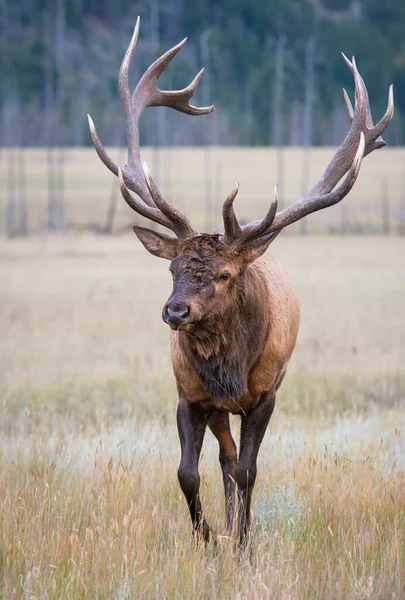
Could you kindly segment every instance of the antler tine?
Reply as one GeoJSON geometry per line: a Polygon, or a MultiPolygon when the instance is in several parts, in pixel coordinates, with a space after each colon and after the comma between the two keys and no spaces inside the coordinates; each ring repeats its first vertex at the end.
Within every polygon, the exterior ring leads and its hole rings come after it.
{"type": "Polygon", "coordinates": [[[361,120],[363,125],[367,127],[373,127],[370,105],[369,104],[368,92],[363,79],[360,74],[357,68],[356,62],[354,56],[351,61],[347,58],[344,53],[341,53],[346,64],[353,74],[355,85],[355,108],[353,112],[353,118],[357,117],[357,119],[361,120]]]}
{"type": "Polygon", "coordinates": [[[233,207],[233,203],[238,193],[239,189],[239,182],[236,182],[234,187],[224,202],[222,212],[224,227],[224,234],[223,238],[225,243],[230,246],[235,237],[241,235],[242,230],[236,217],[233,207]]]}
{"type": "Polygon", "coordinates": [[[119,92],[124,114],[124,118],[128,145],[128,161],[129,165],[133,164],[136,159],[139,155],[139,134],[137,120],[132,110],[131,99],[131,94],[128,81],[129,69],[136,46],[138,38],[140,25],[140,17],[138,16],[132,37],[130,43],[122,61],[119,73],[119,92]]]}
{"type": "Polygon", "coordinates": [[[100,140],[94,123],[90,115],[88,113],[87,116],[89,125],[90,133],[94,146],[98,155],[101,160],[113,174],[118,175],[118,171],[119,167],[111,158],[105,150],[100,140]]]}
{"type": "Polygon", "coordinates": [[[169,50],[154,62],[146,71],[139,82],[132,96],[132,104],[136,115],[139,116],[144,109],[149,106],[167,106],[184,113],[194,115],[201,115],[210,113],[215,110],[213,105],[208,107],[196,107],[189,102],[204,72],[203,67],[186,89],[171,91],[160,90],[157,85],[159,77],[181,48],[186,44],[187,37],[178,44],[169,50]]]}
{"type": "Polygon", "coordinates": [[[166,202],[160,193],[151,175],[146,162],[143,162],[143,168],[146,181],[151,195],[157,207],[168,219],[171,222],[173,231],[174,231],[179,239],[184,239],[187,237],[191,237],[197,233],[193,228],[190,222],[185,215],[184,215],[173,206],[166,202]]]}
{"type": "Polygon", "coordinates": [[[208,107],[196,107],[189,102],[194,93],[195,90],[205,71],[205,67],[203,67],[197,74],[191,83],[186,87],[180,90],[170,91],[160,91],[166,100],[165,105],[190,115],[201,115],[208,114],[214,111],[215,107],[212,105],[208,107]]]}
{"type": "Polygon", "coordinates": [[[391,85],[389,89],[388,103],[386,112],[380,121],[374,127],[370,107],[368,93],[364,81],[357,68],[354,56],[351,61],[342,53],[344,59],[346,64],[353,73],[355,82],[355,110],[353,111],[352,105],[345,89],[343,90],[345,102],[348,110],[350,120],[352,121],[355,115],[362,120],[363,128],[366,129],[365,134],[369,131],[374,139],[374,143],[366,147],[365,156],[375,149],[383,147],[386,143],[381,136],[383,132],[392,118],[394,109],[393,98],[393,86],[391,85]],[[357,104],[361,104],[360,108],[356,113],[357,104]]]}
{"type": "Polygon", "coordinates": [[[359,124],[369,128],[373,126],[373,119],[371,115],[370,103],[366,86],[362,77],[357,69],[356,60],[353,55],[352,60],[352,71],[354,78],[354,86],[355,90],[354,99],[354,106],[353,119],[358,119],[359,124]]]}
{"type": "Polygon", "coordinates": [[[347,108],[350,121],[352,121],[354,113],[352,104],[351,103],[350,99],[344,87],[343,90],[344,100],[347,108]]]}
{"type": "Polygon", "coordinates": [[[331,191],[345,173],[350,169],[357,146],[360,132],[365,134],[365,156],[369,154],[374,150],[382,147],[387,143],[380,137],[393,115],[393,96],[391,88],[390,89],[387,111],[379,123],[375,126],[373,125],[367,89],[357,67],[354,57],[350,60],[342,53],[345,62],[353,74],[355,86],[355,103],[354,110],[346,93],[344,95],[351,123],[349,131],[344,141],[338,150],[319,181],[310,192],[310,196],[322,195],[331,191]]]}
{"type": "Polygon", "coordinates": [[[276,183],[274,190],[273,198],[267,213],[265,217],[260,221],[242,227],[242,233],[239,239],[235,239],[234,245],[235,249],[241,246],[245,243],[257,239],[267,232],[273,222],[277,212],[278,202],[278,187],[276,183]]]}
{"type": "Polygon", "coordinates": [[[278,203],[278,186],[275,185],[273,200],[265,217],[260,221],[241,227],[235,215],[233,208],[233,203],[238,191],[238,182],[225,201],[223,207],[224,232],[223,241],[236,251],[244,244],[252,241],[260,237],[265,234],[272,223],[276,215],[278,203]]]}
{"type": "MultiPolygon", "coordinates": [[[[381,135],[393,117],[394,109],[393,86],[392,83],[389,88],[387,108],[385,113],[378,123],[375,125],[373,130],[375,134],[381,135]]],[[[380,136],[378,139],[382,140],[385,146],[385,143],[380,136]]]]}
{"type": "Polygon", "coordinates": [[[118,166],[118,173],[120,189],[122,196],[130,207],[132,209],[137,213],[157,223],[174,231],[173,228],[173,224],[158,208],[149,206],[136,198],[132,195],[126,186],[121,168],[118,166]]]}

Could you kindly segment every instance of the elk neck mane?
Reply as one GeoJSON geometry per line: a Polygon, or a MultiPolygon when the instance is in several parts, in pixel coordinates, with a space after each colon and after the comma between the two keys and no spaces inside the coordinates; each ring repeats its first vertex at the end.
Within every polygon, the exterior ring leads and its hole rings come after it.
{"type": "Polygon", "coordinates": [[[236,287],[234,300],[225,312],[208,317],[191,332],[180,332],[180,346],[199,378],[200,382],[212,398],[239,398],[248,392],[248,377],[259,358],[268,333],[270,311],[266,305],[268,301],[267,279],[258,265],[252,264],[235,282],[236,287]]]}

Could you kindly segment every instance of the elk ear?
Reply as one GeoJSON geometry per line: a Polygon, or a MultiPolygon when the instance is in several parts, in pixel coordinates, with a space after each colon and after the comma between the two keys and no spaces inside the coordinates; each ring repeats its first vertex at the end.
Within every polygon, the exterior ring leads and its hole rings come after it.
{"type": "Polygon", "coordinates": [[[133,226],[133,231],[144,246],[150,253],[156,256],[170,260],[173,260],[178,255],[178,240],[163,234],[154,231],[150,229],[138,226],[133,226]]]}
{"type": "Polygon", "coordinates": [[[242,258],[245,265],[247,265],[253,262],[258,258],[263,255],[269,246],[277,236],[279,234],[279,230],[268,235],[253,241],[250,244],[249,242],[245,245],[238,251],[238,255],[242,258]]]}

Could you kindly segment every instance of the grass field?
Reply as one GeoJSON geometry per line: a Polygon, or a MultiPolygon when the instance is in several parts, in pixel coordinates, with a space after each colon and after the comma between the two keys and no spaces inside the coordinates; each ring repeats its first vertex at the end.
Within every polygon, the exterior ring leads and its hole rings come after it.
{"type": "MultiPolygon", "coordinates": [[[[142,155],[147,162],[161,190],[169,200],[189,215],[197,228],[213,230],[220,224],[222,203],[236,181],[240,181],[240,191],[236,205],[239,216],[246,220],[260,219],[267,211],[275,183],[279,183],[280,203],[292,204],[319,179],[337,148],[313,148],[310,152],[308,182],[303,190],[303,171],[304,157],[302,148],[286,148],[283,153],[283,175],[277,173],[277,155],[274,148],[215,148],[206,151],[201,148],[173,148],[154,150],[146,148],[142,155]]],[[[365,159],[357,182],[348,199],[335,207],[312,216],[307,223],[309,232],[364,232],[379,233],[388,229],[395,234],[402,227],[405,232],[405,150],[401,148],[383,148],[365,159]]],[[[104,225],[109,199],[117,198],[116,228],[120,228],[135,220],[133,215],[119,195],[116,179],[99,160],[93,148],[81,149],[67,149],[64,154],[65,218],[67,225],[104,225]]],[[[48,195],[47,152],[41,149],[29,149],[18,151],[1,149],[0,154],[0,204],[3,208],[2,222],[4,227],[4,213],[8,192],[10,160],[15,170],[14,175],[22,181],[17,165],[26,165],[25,187],[28,199],[28,230],[37,232],[46,228],[48,195]]],[[[110,149],[111,156],[121,164],[125,164],[126,156],[125,149],[110,149]]],[[[18,228],[18,199],[20,191],[15,189],[16,230],[18,228]]],[[[299,229],[295,224],[287,230],[292,234],[299,229]]]]}
{"type": "Polygon", "coordinates": [[[160,309],[172,286],[166,263],[148,255],[132,235],[116,238],[87,236],[0,241],[0,365],[1,369],[0,524],[0,597],[32,599],[121,598],[266,599],[400,599],[405,597],[405,307],[405,239],[393,237],[279,237],[273,248],[289,272],[301,302],[302,318],[298,344],[261,449],[254,501],[254,533],[247,553],[236,554],[224,528],[222,487],[215,440],[208,432],[201,461],[202,495],[210,523],[219,535],[217,546],[196,547],[192,541],[188,512],[176,478],[179,448],[175,426],[176,393],[170,365],[168,329],[160,319],[160,309]]]}

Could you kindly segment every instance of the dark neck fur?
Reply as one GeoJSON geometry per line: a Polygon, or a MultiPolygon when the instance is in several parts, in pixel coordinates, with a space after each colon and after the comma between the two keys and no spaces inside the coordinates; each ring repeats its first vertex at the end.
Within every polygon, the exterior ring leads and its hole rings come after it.
{"type": "Polygon", "coordinates": [[[237,306],[233,305],[227,312],[220,315],[209,316],[197,325],[196,329],[188,333],[180,332],[180,343],[182,348],[204,387],[212,398],[223,398],[230,397],[237,399],[248,392],[248,378],[250,371],[259,358],[267,332],[268,324],[266,316],[263,312],[262,304],[258,300],[258,290],[263,284],[260,278],[255,277],[254,271],[250,267],[236,284],[237,288],[236,292],[237,306]]]}

